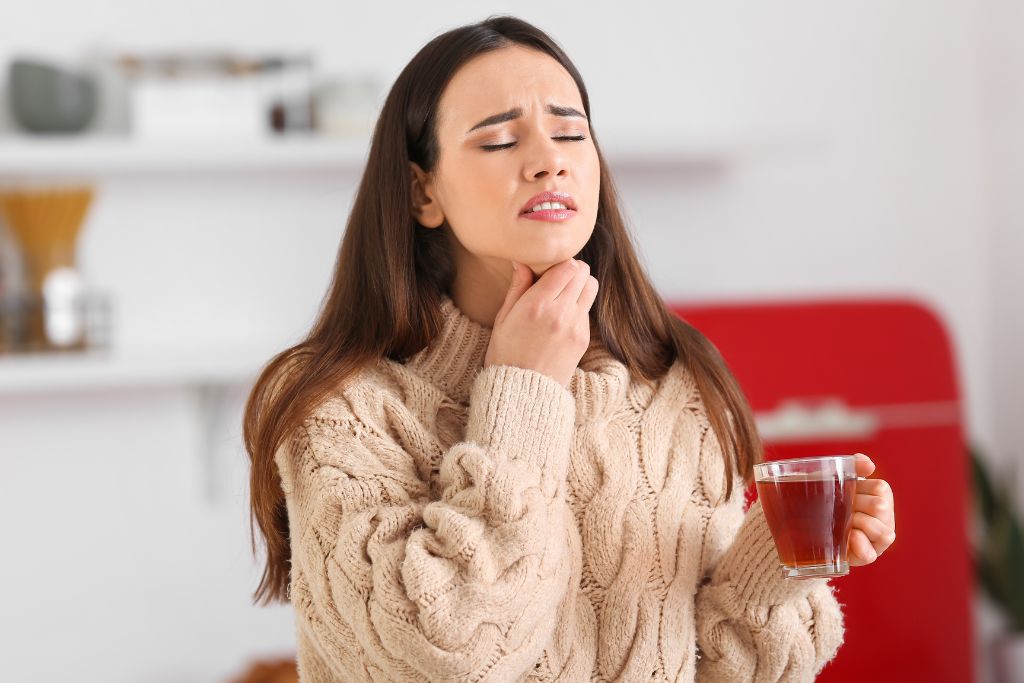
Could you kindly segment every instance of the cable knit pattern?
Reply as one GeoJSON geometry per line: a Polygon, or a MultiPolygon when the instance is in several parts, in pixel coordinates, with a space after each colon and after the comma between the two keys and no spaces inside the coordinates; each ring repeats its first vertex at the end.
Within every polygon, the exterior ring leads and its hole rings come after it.
{"type": "Polygon", "coordinates": [[[431,345],[403,363],[385,359],[322,403],[276,456],[289,513],[292,553],[290,596],[296,612],[299,669],[302,681],[810,681],[835,654],[844,637],[843,618],[830,581],[785,579],[759,501],[744,513],[744,486],[738,479],[729,498],[724,497],[727,472],[694,380],[679,362],[658,383],[640,383],[598,343],[590,346],[567,389],[545,374],[511,366],[482,366],[491,330],[470,320],[446,296],[444,329],[431,345]]]}

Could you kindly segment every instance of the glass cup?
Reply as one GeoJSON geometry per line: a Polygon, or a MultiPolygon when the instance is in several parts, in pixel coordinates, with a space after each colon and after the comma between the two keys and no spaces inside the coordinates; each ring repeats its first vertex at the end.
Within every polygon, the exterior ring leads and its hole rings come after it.
{"type": "Polygon", "coordinates": [[[830,455],[770,461],[755,464],[755,483],[763,509],[787,578],[841,577],[849,573],[848,545],[851,529],[853,501],[858,478],[855,472],[855,455],[830,455]]]}

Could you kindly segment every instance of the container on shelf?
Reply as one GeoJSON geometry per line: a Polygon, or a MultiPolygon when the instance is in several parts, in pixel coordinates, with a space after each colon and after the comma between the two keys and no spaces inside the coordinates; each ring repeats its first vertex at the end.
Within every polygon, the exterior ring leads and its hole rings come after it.
{"type": "Polygon", "coordinates": [[[113,302],[109,294],[82,288],[74,298],[41,297],[28,294],[7,297],[0,301],[0,355],[9,354],[47,352],[67,352],[111,348],[113,322],[113,302]]]}
{"type": "Polygon", "coordinates": [[[315,130],[317,126],[315,104],[313,94],[313,82],[315,70],[315,60],[311,55],[301,54],[294,56],[285,56],[266,59],[262,64],[264,72],[270,74],[272,81],[268,122],[270,130],[275,134],[285,134],[295,132],[309,133],[315,130]]]}
{"type": "Polygon", "coordinates": [[[76,263],[77,239],[94,194],[91,186],[74,186],[0,188],[0,208],[21,255],[23,285],[17,295],[4,295],[3,300],[3,347],[15,350],[79,350],[89,346],[88,316],[97,300],[89,295],[88,286],[76,263]]]}
{"type": "Polygon", "coordinates": [[[359,76],[354,74],[345,77],[339,76],[321,79],[314,88],[314,108],[317,131],[323,135],[332,137],[369,138],[372,134],[379,107],[380,85],[375,77],[368,75],[359,76]]]}
{"type": "Polygon", "coordinates": [[[90,75],[49,62],[26,58],[15,58],[8,67],[8,102],[15,121],[20,128],[30,133],[57,134],[76,134],[87,128],[94,118],[98,105],[98,91],[96,83],[90,75]]]}

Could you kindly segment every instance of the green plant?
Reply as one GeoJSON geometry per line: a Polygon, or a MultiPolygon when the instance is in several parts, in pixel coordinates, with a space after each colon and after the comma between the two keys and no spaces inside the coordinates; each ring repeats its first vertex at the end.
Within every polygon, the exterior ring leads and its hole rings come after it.
{"type": "Polygon", "coordinates": [[[979,538],[976,544],[974,561],[976,573],[985,591],[1004,611],[1010,622],[1010,628],[1016,633],[1024,633],[1024,531],[1016,512],[1007,477],[996,486],[984,461],[976,448],[970,447],[969,452],[972,469],[976,508],[980,523],[979,538]]]}

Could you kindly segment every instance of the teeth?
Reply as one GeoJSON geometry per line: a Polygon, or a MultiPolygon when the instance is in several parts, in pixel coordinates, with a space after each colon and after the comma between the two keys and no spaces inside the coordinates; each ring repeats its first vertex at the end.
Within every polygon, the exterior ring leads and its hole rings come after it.
{"type": "Polygon", "coordinates": [[[559,209],[568,209],[567,205],[560,202],[545,202],[534,206],[531,208],[531,212],[534,212],[542,210],[559,209]]]}

